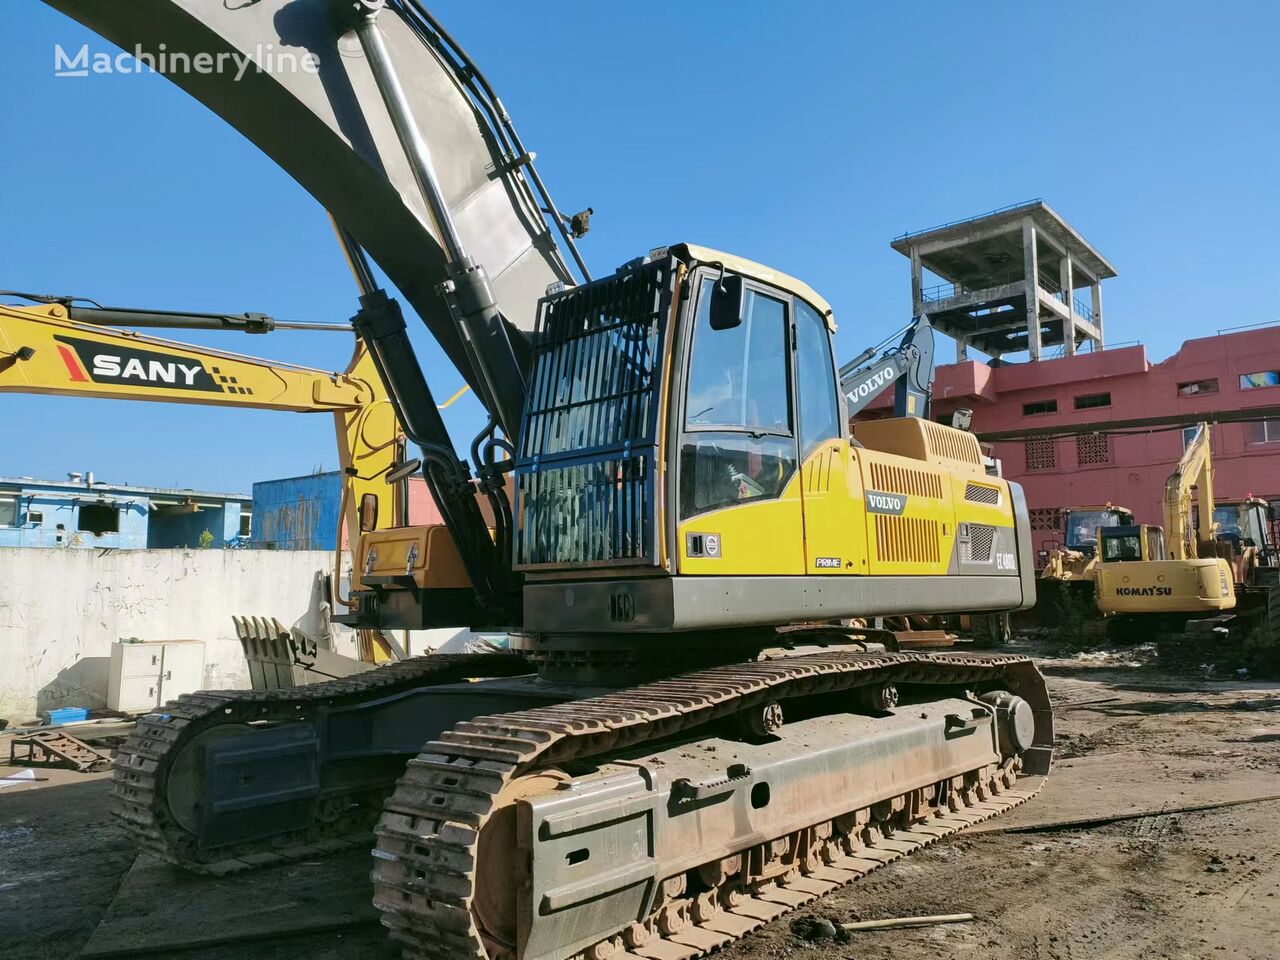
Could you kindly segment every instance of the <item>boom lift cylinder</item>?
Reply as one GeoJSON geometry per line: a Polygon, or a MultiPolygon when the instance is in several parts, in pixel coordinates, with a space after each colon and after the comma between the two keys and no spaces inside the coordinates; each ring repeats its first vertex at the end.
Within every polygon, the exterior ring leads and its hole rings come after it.
{"type": "Polygon", "coordinates": [[[405,152],[447,258],[449,275],[439,288],[460,328],[469,358],[483,390],[486,405],[507,437],[514,437],[518,431],[526,389],[525,378],[504,321],[499,312],[486,271],[468,256],[438,180],[428,146],[417,126],[408,101],[377,25],[380,8],[361,8],[355,29],[399,140],[405,152]]]}

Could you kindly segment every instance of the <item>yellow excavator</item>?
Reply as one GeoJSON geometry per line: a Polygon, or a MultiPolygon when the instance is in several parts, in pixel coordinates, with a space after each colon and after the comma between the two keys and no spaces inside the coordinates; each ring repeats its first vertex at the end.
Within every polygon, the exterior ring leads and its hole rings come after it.
{"type": "MultiPolygon", "coordinates": [[[[142,847],[198,873],[313,857],[373,833],[373,899],[405,957],[444,960],[684,959],[717,949],[813,898],[1035,795],[1051,767],[1054,718],[1043,678],[1026,656],[898,652],[878,634],[841,625],[853,619],[923,612],[998,612],[1031,606],[1036,592],[1028,513],[1020,485],[986,474],[976,438],[928,419],[932,367],[927,317],[916,318],[886,356],[860,356],[858,387],[843,389],[833,354],[834,310],[809,284],[745,258],[685,242],[655,248],[595,278],[576,249],[591,211],[562,217],[485,75],[419,0],[272,0],[232,5],[193,0],[48,0],[127,50],[243,55],[266,48],[306,51],[319,58],[318,70],[249,69],[236,78],[157,67],[263,148],[334,216],[361,295],[354,322],[415,453],[389,474],[421,473],[442,513],[441,527],[362,528],[351,625],[374,630],[456,625],[508,632],[510,651],[408,659],[340,681],[275,692],[219,691],[185,697],[142,719],[115,759],[114,810],[142,847]],[[375,281],[370,258],[388,275],[490,415],[470,444],[454,445],[396,302],[375,281]],[[850,416],[893,383],[897,417],[849,426],[850,416]]],[[[663,141],[686,120],[656,92],[652,111],[635,122],[663,141]]]]}
{"type": "MultiPolygon", "coordinates": [[[[345,325],[281,322],[261,314],[197,314],[90,306],[75,298],[42,296],[3,291],[9,298],[30,300],[31,305],[0,304],[0,391],[119,400],[180,403],[333,415],[342,482],[340,525],[331,580],[334,603],[342,605],[343,529],[350,531],[353,545],[360,525],[356,506],[364,501],[367,526],[395,527],[408,521],[406,481],[389,484],[385,475],[402,459],[403,435],[367,351],[358,339],[345,373],[334,373],[145,336],[118,325],[267,333],[277,327],[348,331],[345,325]]],[[[345,657],[270,617],[234,617],[255,687],[270,688],[344,675],[404,656],[401,646],[390,634],[370,630],[358,632],[358,659],[345,657]]],[[[353,583],[358,586],[358,571],[353,570],[353,583]]]]}
{"type": "Polygon", "coordinates": [[[1098,528],[1097,604],[1108,625],[1108,633],[1119,640],[1158,640],[1161,658],[1176,666],[1207,663],[1234,668],[1249,662],[1260,664],[1274,656],[1280,630],[1280,595],[1262,500],[1215,501],[1210,427],[1202,422],[1166,482],[1163,500],[1164,528],[1147,524],[1098,528]]]}
{"type": "Polygon", "coordinates": [[[1063,510],[1062,540],[1048,549],[1041,549],[1037,558],[1042,564],[1039,577],[1036,613],[1042,622],[1059,623],[1081,617],[1095,622],[1099,614],[1095,598],[1097,570],[1100,563],[1098,544],[1099,529],[1131,526],[1134,520],[1132,512],[1126,508],[1107,503],[1099,506],[1084,506],[1063,510]]]}
{"type": "Polygon", "coordinates": [[[1199,544],[1213,542],[1215,533],[1212,459],[1209,426],[1202,423],[1166,482],[1163,500],[1164,528],[1152,525],[1128,525],[1097,529],[1096,597],[1099,610],[1109,621],[1110,632],[1119,637],[1144,632],[1154,633],[1173,622],[1180,624],[1192,616],[1213,614],[1236,607],[1236,600],[1232,585],[1232,572],[1226,561],[1214,556],[1200,556],[1199,544]],[[1193,528],[1192,491],[1197,493],[1199,508],[1193,528]]]}
{"type": "Polygon", "coordinates": [[[1062,512],[1063,538],[1061,545],[1041,551],[1040,558],[1043,562],[1040,574],[1042,580],[1071,584],[1092,582],[1098,561],[1097,542],[1097,529],[1133,525],[1132,510],[1109,503],[1102,505],[1070,508],[1062,512]]]}

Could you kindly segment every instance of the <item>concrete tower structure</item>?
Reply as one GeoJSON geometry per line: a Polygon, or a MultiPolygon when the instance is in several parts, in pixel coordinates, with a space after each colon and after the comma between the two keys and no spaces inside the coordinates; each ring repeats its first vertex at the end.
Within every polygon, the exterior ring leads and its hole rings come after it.
{"type": "Polygon", "coordinates": [[[957,363],[966,360],[970,346],[994,358],[1025,351],[1033,362],[1054,355],[1072,356],[1079,350],[1097,351],[1104,345],[1101,281],[1117,275],[1111,264],[1043,200],[1039,199],[899,237],[890,246],[911,260],[913,316],[927,312],[935,328],[957,340],[957,363]],[[926,285],[925,270],[943,282],[926,285]]]}

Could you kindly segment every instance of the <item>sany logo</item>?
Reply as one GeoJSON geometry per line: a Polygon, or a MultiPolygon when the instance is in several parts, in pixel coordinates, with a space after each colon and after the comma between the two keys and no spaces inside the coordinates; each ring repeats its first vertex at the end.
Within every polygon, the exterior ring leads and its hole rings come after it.
{"type": "Polygon", "coordinates": [[[885,368],[845,391],[847,397],[851,400],[857,401],[873,396],[895,379],[897,378],[899,371],[893,368],[885,368]]]}
{"type": "Polygon", "coordinates": [[[224,393],[250,394],[249,388],[238,386],[234,377],[222,375],[217,368],[210,370],[198,359],[158,351],[111,345],[77,338],[57,336],[58,350],[72,382],[116,383],[144,385],[159,388],[224,393]]]}
{"type": "Polygon", "coordinates": [[[144,382],[174,384],[178,382],[179,373],[182,378],[182,385],[189,387],[194,386],[196,376],[204,370],[201,364],[188,365],[175,361],[166,363],[158,360],[149,360],[145,368],[142,361],[136,358],[125,360],[121,357],[108,354],[100,354],[93,357],[93,369],[94,379],[103,378],[136,379],[144,382]]]}

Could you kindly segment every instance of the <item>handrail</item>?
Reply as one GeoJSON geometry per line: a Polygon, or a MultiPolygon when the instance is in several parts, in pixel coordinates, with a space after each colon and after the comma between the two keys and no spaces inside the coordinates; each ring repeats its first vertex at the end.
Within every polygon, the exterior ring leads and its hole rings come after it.
{"type": "Polygon", "coordinates": [[[977,288],[968,287],[954,282],[946,282],[921,289],[921,299],[925,302],[934,302],[977,291],[1020,281],[1023,279],[1023,272],[1013,273],[991,277],[989,282],[986,286],[977,288]]]}
{"type": "Polygon", "coordinates": [[[1280,318],[1268,321],[1262,321],[1257,323],[1218,329],[1217,332],[1220,335],[1228,333],[1279,325],[1280,325],[1280,318]]]}
{"type": "Polygon", "coordinates": [[[988,217],[1022,208],[1029,207],[1044,203],[1043,198],[1037,197],[1032,199],[1011,204],[977,215],[952,221],[922,230],[904,232],[903,234],[894,238],[895,241],[921,235],[980,220],[988,217]]]}

